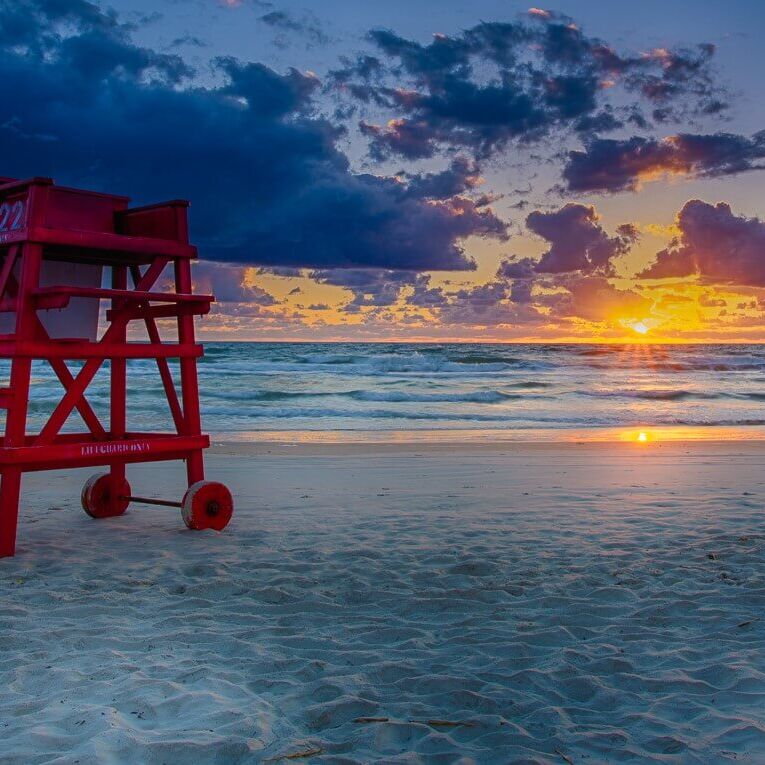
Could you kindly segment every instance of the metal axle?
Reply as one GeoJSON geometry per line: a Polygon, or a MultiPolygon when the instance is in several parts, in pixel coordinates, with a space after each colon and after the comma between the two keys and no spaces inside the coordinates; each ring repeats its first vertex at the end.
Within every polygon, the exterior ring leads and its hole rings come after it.
{"type": "Polygon", "coordinates": [[[162,506],[178,508],[182,508],[182,503],[175,501],[165,500],[135,496],[121,496],[120,499],[125,499],[131,502],[143,504],[162,506]]]}

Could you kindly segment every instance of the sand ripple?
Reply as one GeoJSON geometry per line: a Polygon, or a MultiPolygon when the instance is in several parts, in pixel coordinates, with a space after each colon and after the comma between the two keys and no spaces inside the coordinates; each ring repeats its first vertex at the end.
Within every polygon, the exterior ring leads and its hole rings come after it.
{"type": "MultiPolygon", "coordinates": [[[[716,456],[610,457],[610,462],[566,455],[395,455],[344,457],[215,458],[208,472],[229,481],[239,497],[236,521],[224,535],[188,535],[173,512],[139,509],[111,522],[92,522],[74,506],[81,475],[31,478],[19,557],[0,563],[0,727],[0,763],[256,763],[272,761],[424,763],[668,763],[765,762],[765,532],[763,460],[716,456]]],[[[157,466],[134,470],[135,481],[163,492],[178,476],[157,466]]]]}

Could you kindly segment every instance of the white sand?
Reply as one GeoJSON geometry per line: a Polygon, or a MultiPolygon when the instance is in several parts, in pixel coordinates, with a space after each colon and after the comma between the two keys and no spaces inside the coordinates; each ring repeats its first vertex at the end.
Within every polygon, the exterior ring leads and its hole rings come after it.
{"type": "MultiPolygon", "coordinates": [[[[369,447],[227,447],[210,456],[207,475],[229,483],[239,502],[234,521],[224,534],[186,532],[177,511],[136,507],[119,519],[92,521],[78,508],[78,492],[87,473],[33,475],[26,478],[18,557],[0,561],[0,763],[255,763],[271,761],[349,762],[464,763],[765,762],[765,448],[761,444],[705,444],[688,445],[369,447]]],[[[134,492],[178,496],[180,468],[157,465],[130,469],[134,492]]]]}

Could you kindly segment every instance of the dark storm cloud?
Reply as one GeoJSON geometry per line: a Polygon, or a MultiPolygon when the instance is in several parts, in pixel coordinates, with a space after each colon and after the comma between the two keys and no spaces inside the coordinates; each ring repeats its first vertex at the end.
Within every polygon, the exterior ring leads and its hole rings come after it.
{"type": "Polygon", "coordinates": [[[654,263],[637,276],[641,278],[671,278],[697,276],[703,281],[709,284],[765,287],[765,222],[759,219],[735,215],[728,204],[722,202],[712,205],[696,199],[687,202],[678,215],[676,222],[681,234],[667,248],[659,252],[654,263]]]}
{"type": "Polygon", "coordinates": [[[749,138],[740,135],[722,132],[708,135],[680,134],[661,139],[634,137],[625,140],[596,139],[589,142],[584,151],[570,151],[563,175],[570,191],[599,191],[604,192],[633,191],[637,189],[641,179],[666,173],[702,177],[729,175],[765,167],[765,131],[760,131],[749,138]]]}
{"type": "MultiPolygon", "coordinates": [[[[273,10],[258,18],[261,22],[279,31],[298,34],[303,36],[313,43],[319,45],[327,44],[330,40],[318,21],[313,15],[305,14],[300,18],[296,18],[291,14],[283,10],[273,10]]],[[[284,47],[287,39],[279,38],[278,43],[280,47],[284,47]]]]}
{"type": "Polygon", "coordinates": [[[625,123],[614,116],[612,109],[605,108],[601,111],[593,114],[588,114],[576,121],[574,128],[577,132],[583,135],[590,135],[598,133],[609,132],[622,128],[625,123]]]}
{"type": "Polygon", "coordinates": [[[616,288],[605,276],[574,274],[537,275],[509,282],[499,273],[496,278],[486,284],[450,292],[441,288],[427,290],[427,284],[417,289],[410,303],[433,309],[441,323],[489,327],[495,326],[536,327],[554,322],[576,323],[582,321],[619,323],[621,319],[640,319],[650,312],[652,301],[633,290],[616,288]],[[429,293],[430,301],[416,300],[418,293],[429,293]],[[543,288],[542,292],[532,293],[537,284],[543,288]]]}
{"type": "Polygon", "coordinates": [[[198,36],[186,34],[176,38],[170,43],[170,47],[178,47],[189,46],[199,48],[205,48],[208,44],[198,36]]]}
{"type": "Polygon", "coordinates": [[[38,53],[57,41],[58,36],[50,26],[51,23],[73,23],[78,25],[86,23],[94,28],[113,33],[118,30],[119,26],[113,13],[104,13],[96,6],[84,0],[61,0],[44,3],[31,0],[6,0],[0,7],[0,45],[23,46],[38,53]]]}
{"type": "Polygon", "coordinates": [[[412,296],[408,300],[408,304],[427,309],[433,313],[441,324],[446,325],[479,326],[483,327],[496,326],[525,325],[537,322],[542,318],[530,300],[518,299],[519,282],[512,284],[498,275],[488,283],[457,289],[449,289],[445,287],[431,287],[428,276],[423,275],[414,287],[412,296]]]}
{"type": "Polygon", "coordinates": [[[497,278],[485,284],[457,289],[432,286],[430,275],[397,271],[336,269],[336,270],[312,272],[311,277],[320,283],[343,287],[351,292],[353,296],[341,309],[347,313],[360,313],[362,308],[376,310],[385,309],[396,304],[406,291],[406,306],[434,311],[444,323],[496,323],[501,318],[505,322],[516,309],[511,306],[513,285],[503,278],[497,278]]]}
{"type": "Polygon", "coordinates": [[[312,272],[309,276],[319,283],[342,287],[353,293],[353,298],[342,307],[346,313],[358,313],[361,307],[386,307],[397,303],[403,289],[427,281],[427,277],[412,272],[372,269],[332,269],[312,272]]]}
{"type": "Polygon", "coordinates": [[[194,264],[194,280],[197,291],[203,293],[214,294],[217,302],[226,303],[250,303],[262,306],[272,306],[279,302],[272,295],[262,288],[247,281],[246,267],[234,266],[206,261],[194,264]]]}
{"type": "Polygon", "coordinates": [[[538,273],[537,269],[538,261],[532,258],[527,257],[525,258],[510,260],[503,260],[500,264],[498,271],[498,276],[502,278],[513,280],[518,279],[532,279],[538,273]]]}
{"type": "MultiPolygon", "coordinates": [[[[455,35],[436,34],[428,45],[405,38],[389,30],[372,30],[367,37],[376,54],[365,53],[332,74],[335,84],[363,103],[388,110],[390,119],[383,126],[361,121],[362,132],[371,139],[371,155],[378,159],[393,155],[415,158],[430,157],[445,147],[470,147],[478,158],[504,148],[510,140],[534,141],[560,127],[584,131],[616,130],[623,122],[603,100],[609,87],[616,84],[647,105],[662,122],[690,112],[710,114],[723,110],[724,105],[710,72],[714,46],[702,45],[690,50],[657,49],[637,55],[623,55],[603,41],[587,36],[567,18],[552,13],[545,15],[534,14],[516,23],[484,22],[455,35]]],[[[622,108],[626,118],[649,123],[636,104],[622,108]]]]}
{"type": "Polygon", "coordinates": [[[448,168],[439,172],[410,175],[404,173],[400,176],[407,181],[407,195],[418,197],[434,199],[447,199],[465,193],[480,185],[481,181],[479,168],[475,162],[464,157],[458,157],[453,160],[448,168]]]}
{"type": "Polygon", "coordinates": [[[648,99],[658,104],[667,104],[685,93],[690,93],[697,96],[701,113],[712,113],[724,109],[725,105],[717,96],[708,65],[715,53],[715,46],[709,43],[703,43],[692,49],[671,50],[664,48],[656,48],[642,55],[643,61],[657,65],[660,71],[642,70],[630,70],[626,81],[630,88],[638,90],[648,99]]]}
{"type": "Polygon", "coordinates": [[[370,155],[377,161],[382,161],[392,154],[409,159],[417,159],[431,157],[436,151],[436,137],[428,124],[424,123],[399,119],[389,121],[385,127],[368,123],[363,120],[359,122],[359,128],[362,134],[370,138],[370,155]]]}
{"type": "Polygon", "coordinates": [[[491,212],[462,197],[427,199],[396,179],[351,173],[347,158],[335,145],[343,129],[311,114],[316,78],[294,70],[281,75],[263,65],[222,58],[212,63],[220,86],[201,87],[182,58],[159,53],[133,43],[130,28],[90,3],[73,0],[0,0],[0,147],[3,157],[3,174],[10,176],[50,175],[64,183],[131,195],[137,202],[183,197],[192,199],[192,234],[206,257],[221,261],[285,268],[469,269],[475,266],[459,244],[466,236],[506,237],[506,226],[491,212]]]}
{"type": "Polygon", "coordinates": [[[523,304],[530,304],[533,298],[532,294],[538,275],[537,269],[538,261],[527,257],[522,259],[504,260],[499,265],[496,277],[499,281],[510,281],[509,297],[512,302],[523,304]]]}
{"type": "Polygon", "coordinates": [[[257,112],[261,118],[280,118],[294,112],[299,112],[309,107],[311,103],[311,96],[320,83],[316,77],[304,74],[293,68],[285,75],[281,75],[263,64],[257,63],[243,63],[227,56],[216,60],[216,65],[228,78],[228,83],[220,89],[219,93],[246,100],[248,108],[257,112]]]}
{"type": "Polygon", "coordinates": [[[570,202],[557,211],[547,213],[535,211],[526,216],[526,224],[529,230],[548,241],[550,246],[535,267],[537,273],[559,273],[572,272],[609,274],[613,272],[613,259],[626,253],[636,237],[636,231],[630,226],[622,227],[618,236],[609,236],[599,223],[595,208],[570,202]]]}

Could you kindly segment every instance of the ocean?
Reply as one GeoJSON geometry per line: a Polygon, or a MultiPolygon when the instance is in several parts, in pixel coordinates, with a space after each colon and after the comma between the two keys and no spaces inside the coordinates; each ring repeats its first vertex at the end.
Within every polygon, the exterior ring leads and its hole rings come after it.
{"type": "MultiPolygon", "coordinates": [[[[547,440],[608,437],[617,434],[630,438],[641,432],[672,436],[760,438],[765,434],[765,345],[631,345],[487,344],[237,343],[209,342],[199,368],[204,428],[217,438],[256,439],[306,439],[402,438],[402,433],[416,439],[439,438],[452,431],[461,437],[547,440]]],[[[128,426],[134,430],[172,427],[154,362],[130,360],[128,426]]],[[[61,386],[45,363],[34,366],[30,425],[39,425],[60,396],[61,386]]],[[[91,388],[88,399],[108,423],[108,363],[91,388]]],[[[82,428],[75,413],[66,429],[82,428]]]]}

